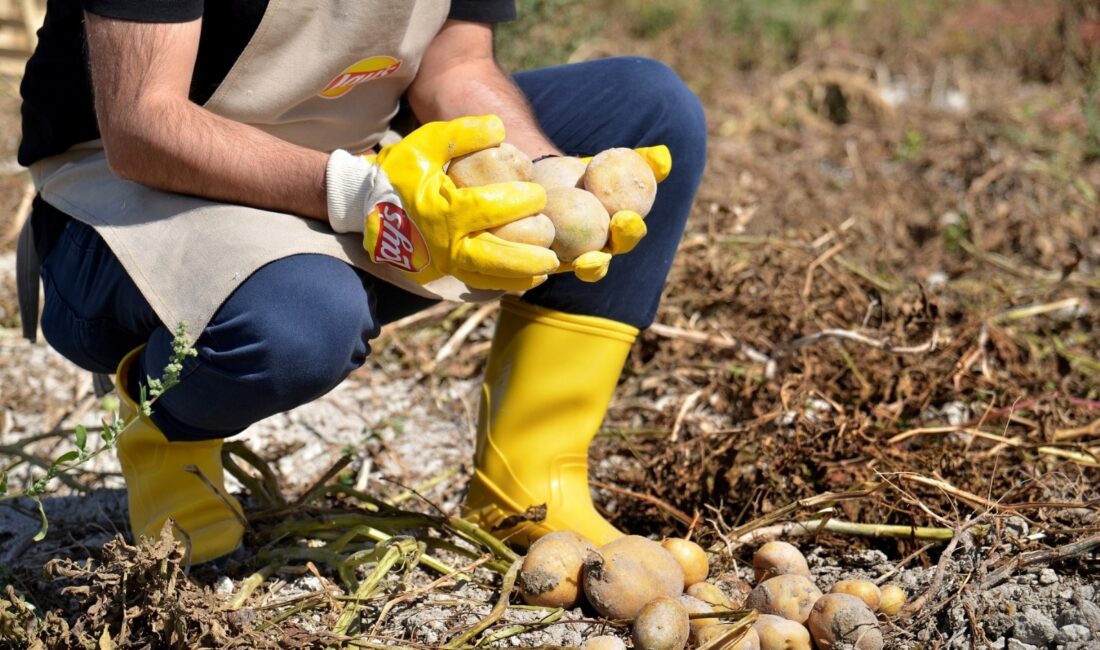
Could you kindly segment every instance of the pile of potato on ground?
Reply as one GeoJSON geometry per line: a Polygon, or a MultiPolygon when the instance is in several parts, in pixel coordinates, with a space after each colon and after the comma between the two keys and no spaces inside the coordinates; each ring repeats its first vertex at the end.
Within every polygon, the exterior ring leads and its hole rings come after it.
{"type": "MultiPolygon", "coordinates": [[[[611,620],[632,621],[633,647],[638,650],[677,650],[704,645],[729,650],[831,650],[841,642],[853,643],[858,650],[880,650],[884,645],[875,612],[890,616],[898,614],[907,596],[895,584],[880,588],[868,580],[840,580],[825,594],[813,583],[805,557],[791,543],[770,541],[759,549],[753,559],[756,587],[731,597],[706,580],[709,570],[708,556],[699,545],[684,539],[667,539],[660,543],[638,536],[625,536],[598,548],[574,532],[554,532],[532,544],[519,572],[518,587],[526,604],[570,608],[586,602],[600,615],[611,620]],[[736,626],[717,618],[691,617],[737,609],[757,610],[758,618],[745,635],[736,634],[736,626]]],[[[612,650],[625,648],[623,641],[610,635],[586,640],[584,650],[612,650]]]]}
{"type": "Polygon", "coordinates": [[[611,216],[626,209],[646,217],[655,199],[657,182],[654,173],[642,156],[629,148],[615,148],[599,153],[588,162],[576,157],[548,157],[534,163],[513,145],[505,144],[459,157],[450,163],[447,173],[458,188],[516,181],[535,182],[546,190],[547,202],[543,213],[524,218],[489,230],[493,234],[506,240],[553,249],[561,262],[570,262],[584,253],[603,249],[607,243],[611,216]]]}

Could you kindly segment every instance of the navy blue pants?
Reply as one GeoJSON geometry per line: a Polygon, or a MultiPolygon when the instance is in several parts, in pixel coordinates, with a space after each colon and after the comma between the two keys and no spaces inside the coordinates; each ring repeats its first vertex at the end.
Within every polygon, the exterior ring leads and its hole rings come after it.
{"type": "MultiPolygon", "coordinates": [[[[219,309],[196,342],[197,357],[187,361],[179,384],[159,399],[152,418],[170,440],[199,440],[231,436],[261,419],[308,402],[328,392],[364,362],[382,325],[431,305],[431,301],[400,290],[334,258],[320,255],[297,255],[268,264],[244,281],[219,309]]],[[[567,154],[592,154],[613,147],[667,145],[672,153],[673,171],[659,187],[656,202],[647,219],[648,235],[633,252],[613,259],[608,276],[597,283],[582,283],[570,274],[557,275],[522,298],[530,303],[575,314],[599,316],[643,328],[651,324],[705,164],[706,130],[701,104],[670,68],[649,59],[618,58],[529,71],[515,76],[548,136],[567,154]]],[[[42,330],[50,345],[78,365],[94,372],[112,373],[126,352],[147,343],[137,376],[159,375],[171,352],[172,329],[163,325],[101,238],[90,227],[70,220],[41,264],[45,295],[42,330]]]]}

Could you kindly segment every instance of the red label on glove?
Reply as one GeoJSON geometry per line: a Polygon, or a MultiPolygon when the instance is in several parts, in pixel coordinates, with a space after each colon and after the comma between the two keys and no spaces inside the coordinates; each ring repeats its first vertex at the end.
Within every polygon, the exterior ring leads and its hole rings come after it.
{"type": "Polygon", "coordinates": [[[378,220],[377,234],[372,259],[377,263],[385,263],[407,272],[417,272],[425,268],[430,260],[430,254],[419,230],[401,207],[390,202],[379,202],[367,217],[378,220]]]}

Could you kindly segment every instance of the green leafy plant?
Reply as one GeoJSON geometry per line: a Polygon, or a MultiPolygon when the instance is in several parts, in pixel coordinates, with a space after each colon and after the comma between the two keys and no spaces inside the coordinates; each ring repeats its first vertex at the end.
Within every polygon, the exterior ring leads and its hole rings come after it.
{"type": "MultiPolygon", "coordinates": [[[[74,431],[74,449],[59,455],[45,469],[45,473],[37,478],[26,488],[9,492],[9,481],[7,472],[0,473],[0,502],[23,498],[31,499],[37,506],[40,514],[41,527],[33,539],[40,542],[48,533],[48,521],[42,499],[54,479],[69,474],[103,453],[115,449],[119,437],[141,416],[136,414],[124,421],[115,408],[109,422],[105,422],[101,437],[101,444],[94,448],[89,447],[87,428],[79,424],[74,431]]],[[[160,380],[148,377],[142,386],[139,401],[141,411],[147,418],[152,412],[152,406],[163,393],[178,384],[183,362],[186,358],[196,356],[197,352],[188,342],[184,323],[180,323],[175,332],[170,359],[160,380]]]]}

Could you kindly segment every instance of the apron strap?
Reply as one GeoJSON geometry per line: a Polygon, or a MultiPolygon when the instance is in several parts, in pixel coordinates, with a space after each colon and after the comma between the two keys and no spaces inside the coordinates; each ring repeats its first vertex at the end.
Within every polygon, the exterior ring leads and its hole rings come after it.
{"type": "Polygon", "coordinates": [[[40,296],[40,261],[33,229],[34,218],[27,217],[19,236],[17,247],[16,268],[16,281],[23,336],[31,342],[36,342],[39,316],[40,296]]]}

